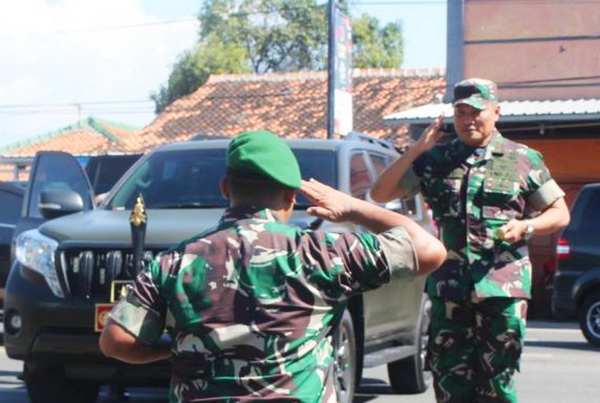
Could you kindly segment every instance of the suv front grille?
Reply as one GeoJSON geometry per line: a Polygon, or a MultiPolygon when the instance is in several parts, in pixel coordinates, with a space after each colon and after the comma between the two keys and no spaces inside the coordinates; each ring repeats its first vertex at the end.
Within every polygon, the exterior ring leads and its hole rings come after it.
{"type": "MultiPolygon", "coordinates": [[[[66,297],[89,299],[108,299],[110,295],[112,282],[116,280],[133,280],[137,274],[134,267],[133,251],[129,249],[100,249],[71,248],[59,251],[57,260],[61,281],[66,297]]],[[[149,263],[159,251],[155,250],[145,250],[142,262],[145,265],[149,263]]]]}

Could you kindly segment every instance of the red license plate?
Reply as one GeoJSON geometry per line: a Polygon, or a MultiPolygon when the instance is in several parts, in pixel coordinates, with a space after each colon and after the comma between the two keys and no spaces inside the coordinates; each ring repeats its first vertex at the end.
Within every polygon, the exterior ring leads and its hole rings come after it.
{"type": "Polygon", "coordinates": [[[105,303],[99,303],[95,305],[95,323],[94,328],[96,332],[101,332],[105,326],[108,319],[108,315],[111,310],[115,304],[105,303]]]}

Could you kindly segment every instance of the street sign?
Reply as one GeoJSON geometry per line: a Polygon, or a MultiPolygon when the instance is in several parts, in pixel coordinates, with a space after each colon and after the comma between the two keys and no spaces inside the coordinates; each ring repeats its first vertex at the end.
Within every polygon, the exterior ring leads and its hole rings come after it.
{"type": "Polygon", "coordinates": [[[342,12],[335,3],[330,6],[330,23],[329,60],[328,117],[328,137],[335,135],[344,136],[353,130],[352,74],[352,62],[351,58],[352,50],[352,39],[350,18],[342,12]]]}

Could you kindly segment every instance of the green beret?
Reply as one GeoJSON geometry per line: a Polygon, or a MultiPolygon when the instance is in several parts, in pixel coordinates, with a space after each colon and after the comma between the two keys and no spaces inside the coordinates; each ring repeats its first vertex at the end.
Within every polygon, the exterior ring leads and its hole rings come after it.
{"type": "Polygon", "coordinates": [[[227,151],[227,165],[229,169],[242,174],[248,174],[270,179],[290,188],[299,189],[301,185],[301,176],[297,159],[285,141],[268,131],[254,131],[240,134],[230,142],[227,151]]]}

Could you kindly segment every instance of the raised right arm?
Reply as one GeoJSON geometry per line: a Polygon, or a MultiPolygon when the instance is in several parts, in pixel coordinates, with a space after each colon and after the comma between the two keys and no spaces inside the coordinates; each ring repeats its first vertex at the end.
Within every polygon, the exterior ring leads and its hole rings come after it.
{"type": "Polygon", "coordinates": [[[393,163],[383,171],[374,184],[370,191],[370,197],[374,202],[382,203],[406,196],[406,191],[399,187],[399,183],[413,163],[422,153],[427,151],[435,146],[444,133],[439,130],[445,116],[441,115],[427,127],[417,142],[414,144],[393,163]]]}
{"type": "Polygon", "coordinates": [[[306,210],[311,214],[333,222],[340,222],[349,221],[362,226],[377,234],[381,233],[395,227],[403,227],[411,238],[416,252],[416,257],[420,274],[426,274],[438,268],[446,258],[446,249],[439,240],[410,218],[400,214],[383,208],[371,203],[353,197],[312,179],[308,181],[302,181],[301,192],[315,205],[306,210]]]}

